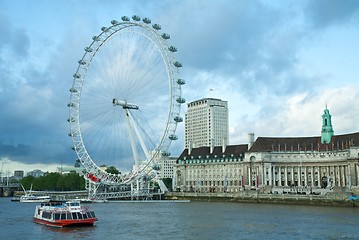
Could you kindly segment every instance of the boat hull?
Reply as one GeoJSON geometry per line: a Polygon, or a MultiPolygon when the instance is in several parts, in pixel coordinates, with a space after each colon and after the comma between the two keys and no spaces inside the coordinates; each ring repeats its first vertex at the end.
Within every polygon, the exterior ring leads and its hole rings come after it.
{"type": "Polygon", "coordinates": [[[37,200],[33,199],[31,200],[25,199],[20,199],[19,202],[24,203],[47,203],[51,201],[51,199],[35,199],[37,200]]]}
{"type": "Polygon", "coordinates": [[[93,226],[96,220],[95,218],[76,220],[62,220],[50,221],[34,217],[33,220],[36,223],[54,227],[67,227],[86,226],[93,226]]]}

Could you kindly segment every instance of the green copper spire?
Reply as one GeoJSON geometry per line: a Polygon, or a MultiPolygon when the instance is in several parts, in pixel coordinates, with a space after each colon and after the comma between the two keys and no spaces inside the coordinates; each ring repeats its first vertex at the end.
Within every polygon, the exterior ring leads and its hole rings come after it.
{"type": "Polygon", "coordinates": [[[331,117],[326,105],[326,107],[322,116],[322,122],[321,139],[321,143],[323,144],[327,144],[331,142],[331,139],[334,135],[334,131],[332,126],[331,117]]]}

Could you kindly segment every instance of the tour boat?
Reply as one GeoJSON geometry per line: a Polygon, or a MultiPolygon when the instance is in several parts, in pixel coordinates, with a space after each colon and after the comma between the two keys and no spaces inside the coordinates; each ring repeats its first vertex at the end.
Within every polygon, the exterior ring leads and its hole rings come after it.
{"type": "Polygon", "coordinates": [[[19,198],[19,201],[23,203],[44,203],[52,201],[50,196],[44,196],[36,195],[32,194],[32,183],[30,189],[28,193],[23,186],[24,185],[21,185],[25,194],[19,198]]]}
{"type": "Polygon", "coordinates": [[[33,218],[34,222],[50,226],[57,227],[82,226],[92,226],[97,219],[94,212],[90,210],[87,206],[82,206],[79,201],[69,201],[64,203],[44,203],[40,205],[36,206],[35,213],[33,218]]]}
{"type": "Polygon", "coordinates": [[[51,197],[49,196],[38,196],[26,194],[22,196],[21,196],[19,200],[20,202],[25,203],[44,203],[49,202],[51,201],[51,197]]]}

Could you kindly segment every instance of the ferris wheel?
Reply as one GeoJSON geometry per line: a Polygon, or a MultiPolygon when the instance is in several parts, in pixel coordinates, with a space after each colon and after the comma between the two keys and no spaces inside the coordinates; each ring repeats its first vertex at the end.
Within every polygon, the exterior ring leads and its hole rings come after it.
{"type": "Polygon", "coordinates": [[[84,54],[78,62],[77,70],[73,76],[73,83],[70,89],[69,114],[68,120],[70,127],[69,135],[72,139],[73,149],[77,154],[79,162],[85,167],[88,177],[94,181],[109,183],[128,183],[142,177],[154,177],[159,169],[159,162],[162,157],[170,155],[169,149],[171,142],[179,139],[175,132],[178,124],[184,120],[180,115],[180,107],[185,101],[181,94],[181,87],[186,83],[179,75],[179,70],[183,65],[175,59],[176,47],[169,44],[170,35],[162,32],[160,24],[152,24],[150,19],[135,15],[131,18],[124,16],[121,21],[113,20],[109,27],[102,27],[100,34],[93,37],[90,45],[84,48],[84,54]],[[104,170],[103,166],[113,166],[121,173],[110,173],[104,170]]]}

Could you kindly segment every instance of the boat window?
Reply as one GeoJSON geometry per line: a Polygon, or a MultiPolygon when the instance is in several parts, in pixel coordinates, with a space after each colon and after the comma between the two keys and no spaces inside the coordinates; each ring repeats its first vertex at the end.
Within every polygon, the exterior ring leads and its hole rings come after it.
{"type": "Polygon", "coordinates": [[[60,213],[55,213],[54,215],[54,219],[57,220],[61,219],[60,218],[60,213]]]}
{"type": "Polygon", "coordinates": [[[78,212],[78,217],[79,219],[83,219],[82,213],[78,212]]]}
{"type": "Polygon", "coordinates": [[[51,213],[49,212],[43,212],[42,215],[43,219],[44,218],[50,219],[51,217],[51,213]]]}
{"type": "Polygon", "coordinates": [[[86,213],[81,214],[83,215],[83,219],[87,219],[88,218],[86,214],[86,213]]]}
{"type": "Polygon", "coordinates": [[[95,213],[93,211],[89,211],[91,212],[88,212],[89,218],[95,218],[95,213]]]}
{"type": "Polygon", "coordinates": [[[77,219],[77,214],[78,213],[74,212],[72,214],[72,219],[77,219]]]}
{"type": "Polygon", "coordinates": [[[61,218],[62,220],[66,220],[66,213],[61,213],[61,218]]]}
{"type": "Polygon", "coordinates": [[[70,213],[66,213],[68,221],[69,220],[73,219],[72,218],[72,214],[70,213]]]}

